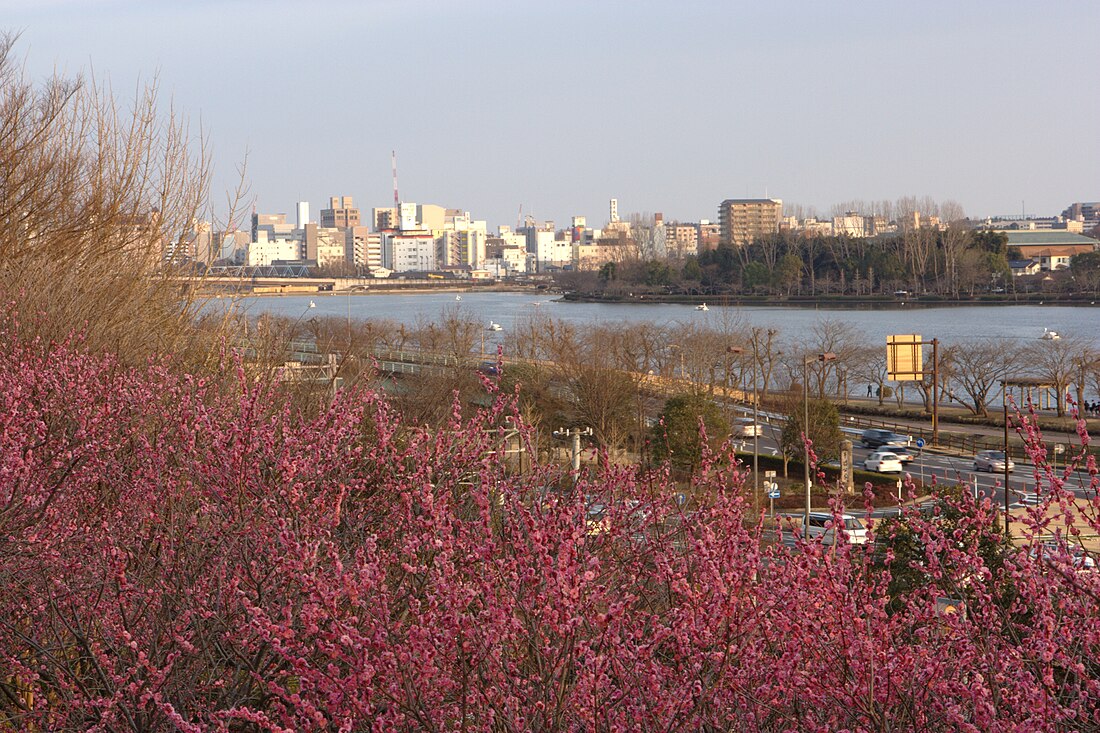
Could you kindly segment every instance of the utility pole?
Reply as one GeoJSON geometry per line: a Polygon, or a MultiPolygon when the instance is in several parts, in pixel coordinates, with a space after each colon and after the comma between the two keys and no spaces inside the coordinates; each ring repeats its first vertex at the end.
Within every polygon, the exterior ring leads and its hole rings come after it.
{"type": "Polygon", "coordinates": [[[938,425],[939,379],[938,338],[932,338],[933,363],[932,378],[933,379],[932,392],[932,445],[938,445],[938,425]]]}
{"type": "Polygon", "coordinates": [[[1004,425],[1003,441],[1004,455],[1004,470],[1003,474],[1004,478],[1004,514],[1005,536],[1006,540],[1011,541],[1010,525],[1009,472],[1009,464],[1010,460],[1009,449],[1009,420],[1008,407],[1007,382],[1002,382],[1002,394],[1004,425]]]}
{"type": "Polygon", "coordinates": [[[804,418],[803,426],[804,458],[805,503],[804,530],[804,537],[808,541],[810,537],[811,490],[812,486],[810,474],[809,419],[809,388],[808,383],[809,373],[808,368],[810,363],[817,362],[824,363],[838,359],[834,352],[828,352],[810,356],[803,357],[803,396],[804,418]]]}
{"type": "Polygon", "coordinates": [[[581,436],[593,436],[593,430],[590,426],[583,428],[559,428],[553,432],[554,436],[559,438],[568,437],[572,437],[572,471],[574,475],[574,480],[579,475],[580,467],[581,436]]]}

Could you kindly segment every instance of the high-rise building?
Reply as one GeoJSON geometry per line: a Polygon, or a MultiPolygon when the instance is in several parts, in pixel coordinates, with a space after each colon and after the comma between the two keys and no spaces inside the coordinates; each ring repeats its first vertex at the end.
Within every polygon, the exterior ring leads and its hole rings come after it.
{"type": "Polygon", "coordinates": [[[616,198],[611,198],[609,204],[609,223],[616,223],[620,221],[618,211],[618,203],[616,198]]]}
{"type": "Polygon", "coordinates": [[[417,204],[409,202],[401,202],[398,207],[398,228],[402,231],[410,231],[419,229],[417,213],[417,204]]]}
{"type": "Polygon", "coordinates": [[[302,229],[309,223],[309,203],[304,201],[297,202],[297,228],[302,229]]]}
{"type": "Polygon", "coordinates": [[[374,231],[379,232],[398,228],[398,211],[396,207],[380,207],[372,209],[372,216],[374,231]]]}
{"type": "Polygon", "coordinates": [[[439,232],[444,229],[448,210],[441,206],[429,204],[421,204],[416,206],[416,220],[418,228],[429,231],[435,232],[439,232]]]}
{"type": "Polygon", "coordinates": [[[377,232],[370,232],[368,227],[364,226],[347,228],[345,231],[352,262],[357,268],[365,268],[369,271],[382,268],[381,241],[381,235],[377,232]]]}
{"type": "Polygon", "coordinates": [[[690,255],[696,255],[699,250],[699,239],[697,225],[690,223],[674,223],[666,225],[666,247],[669,255],[680,258],[690,255]]]}
{"type": "Polygon", "coordinates": [[[359,209],[354,207],[352,197],[348,196],[330,198],[330,207],[320,211],[320,226],[332,228],[346,228],[360,225],[360,214],[359,209]]]}
{"type": "Polygon", "coordinates": [[[747,245],[758,238],[777,233],[782,215],[782,200],[769,199],[726,199],[719,206],[720,246],[731,247],[747,245]]]}

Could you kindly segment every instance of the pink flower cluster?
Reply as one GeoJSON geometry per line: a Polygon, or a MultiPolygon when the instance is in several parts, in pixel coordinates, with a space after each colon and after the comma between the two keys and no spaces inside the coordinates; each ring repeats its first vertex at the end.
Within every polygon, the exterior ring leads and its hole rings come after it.
{"type": "MultiPolygon", "coordinates": [[[[555,466],[535,466],[522,474],[501,460],[512,402],[501,394],[493,408],[467,413],[458,407],[448,431],[405,429],[385,401],[372,394],[342,394],[324,413],[308,420],[281,406],[274,387],[240,378],[233,390],[158,368],[128,369],[70,346],[27,343],[8,327],[0,370],[0,730],[287,731],[438,730],[1040,731],[1100,729],[1100,575],[1020,549],[991,564],[979,547],[1002,521],[989,501],[960,500],[962,519],[949,531],[934,517],[907,518],[925,553],[918,567],[926,582],[892,599],[890,571],[873,546],[774,543],[774,525],[753,517],[741,469],[710,457],[684,504],[665,472],[607,466],[575,481],[555,466]]],[[[1063,530],[1097,533],[1095,503],[1063,530]]],[[[1048,476],[1055,504],[1063,488],[1048,476]]]]}

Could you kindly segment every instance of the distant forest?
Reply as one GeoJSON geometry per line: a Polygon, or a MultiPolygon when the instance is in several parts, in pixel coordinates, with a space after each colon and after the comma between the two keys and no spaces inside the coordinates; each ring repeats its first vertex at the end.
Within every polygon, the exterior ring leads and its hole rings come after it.
{"type": "Polygon", "coordinates": [[[567,288],[608,295],[645,292],[692,295],[737,294],[746,295],[801,296],[845,295],[866,296],[902,291],[956,298],[970,297],[989,292],[1034,291],[1095,292],[1100,285],[1100,253],[1078,255],[1068,270],[1014,279],[1008,261],[1020,258],[1019,250],[1008,246],[1004,233],[976,231],[955,223],[942,230],[926,227],[883,237],[815,236],[778,233],[743,247],[724,247],[679,259],[633,259],[605,264],[597,273],[574,273],[562,279],[567,288]]]}

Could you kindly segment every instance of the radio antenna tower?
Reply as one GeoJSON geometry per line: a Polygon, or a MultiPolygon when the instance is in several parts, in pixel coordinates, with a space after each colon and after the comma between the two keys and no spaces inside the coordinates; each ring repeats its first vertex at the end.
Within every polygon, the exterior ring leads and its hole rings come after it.
{"type": "Polygon", "coordinates": [[[394,206],[396,211],[399,207],[398,181],[397,174],[397,170],[396,155],[395,151],[391,150],[392,180],[393,178],[394,206]]]}

